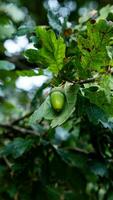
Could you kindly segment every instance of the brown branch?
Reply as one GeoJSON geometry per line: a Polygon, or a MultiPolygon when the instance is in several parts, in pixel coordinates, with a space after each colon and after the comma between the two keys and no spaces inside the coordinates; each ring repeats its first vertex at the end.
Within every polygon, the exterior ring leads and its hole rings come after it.
{"type": "Polygon", "coordinates": [[[14,125],[10,124],[12,125],[8,124],[0,124],[0,127],[4,128],[9,130],[9,129],[14,131],[17,132],[24,134],[28,133],[29,134],[40,136],[40,133],[36,132],[32,130],[29,130],[25,128],[14,125]]]}
{"type": "Polygon", "coordinates": [[[83,80],[71,80],[66,78],[66,82],[67,81],[74,84],[78,84],[82,85],[83,84],[95,82],[100,76],[98,75],[99,76],[95,75],[97,76],[93,77],[83,80]]]}
{"type": "Polygon", "coordinates": [[[31,63],[26,60],[28,59],[26,59],[21,55],[13,55],[10,57],[9,57],[4,54],[2,55],[0,55],[0,59],[5,60],[6,60],[12,63],[16,66],[16,70],[28,70],[38,68],[40,67],[35,63],[31,63]]]}
{"type": "Polygon", "coordinates": [[[31,112],[27,113],[27,114],[13,121],[12,121],[11,125],[17,124],[21,121],[29,117],[33,112],[32,110],[31,112]]]}
{"type": "Polygon", "coordinates": [[[86,155],[88,155],[88,151],[87,151],[83,149],[81,149],[77,147],[72,148],[70,147],[65,147],[64,150],[65,150],[75,153],[73,152],[80,153],[86,155]]]}
{"type": "Polygon", "coordinates": [[[81,85],[86,83],[90,83],[94,82],[100,78],[104,75],[108,75],[109,74],[113,75],[113,68],[111,66],[107,66],[107,71],[103,72],[101,72],[98,74],[97,74],[93,77],[83,80],[71,80],[66,77],[66,80],[64,77],[64,80],[74,84],[80,84],[81,85]]]}
{"type": "Polygon", "coordinates": [[[19,193],[17,192],[14,197],[14,200],[18,200],[19,198],[19,193]]]}
{"type": "Polygon", "coordinates": [[[11,169],[12,167],[12,165],[9,161],[6,156],[3,156],[3,159],[8,168],[11,169]]]}
{"type": "Polygon", "coordinates": [[[93,77],[91,78],[89,78],[85,80],[79,80],[72,82],[75,84],[81,84],[79,85],[87,83],[96,82],[94,81],[98,78],[93,77]]]}
{"type": "Polygon", "coordinates": [[[15,64],[16,67],[16,71],[17,69],[20,70],[28,70],[38,68],[38,66],[36,66],[36,64],[31,63],[27,61],[28,60],[23,57],[19,55],[19,56],[6,57],[5,59],[9,61],[9,62],[13,62],[11,63],[15,64]]]}

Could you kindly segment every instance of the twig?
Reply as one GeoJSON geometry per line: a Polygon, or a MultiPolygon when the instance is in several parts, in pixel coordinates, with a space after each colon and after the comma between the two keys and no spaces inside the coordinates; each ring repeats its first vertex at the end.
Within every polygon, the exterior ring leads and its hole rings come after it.
{"type": "Polygon", "coordinates": [[[4,56],[4,59],[8,60],[10,62],[14,63],[16,67],[16,70],[28,70],[33,69],[38,67],[38,66],[31,63],[26,60],[28,59],[26,59],[22,56],[16,56],[10,57],[4,56]]]}
{"type": "Polygon", "coordinates": [[[106,72],[102,72],[98,74],[97,74],[93,77],[83,80],[71,80],[67,78],[65,80],[71,83],[76,84],[81,84],[79,85],[87,83],[95,82],[97,79],[102,77],[102,75],[106,75],[110,74],[113,75],[113,70],[112,67],[111,69],[109,65],[108,68],[106,72]]]}
{"type": "Polygon", "coordinates": [[[17,192],[14,197],[14,200],[18,200],[19,198],[19,193],[17,192]]]}
{"type": "Polygon", "coordinates": [[[94,82],[96,79],[96,77],[92,77],[94,78],[85,79],[87,80],[82,80],[74,81],[74,83],[78,84],[82,84],[94,82]]]}
{"type": "Polygon", "coordinates": [[[29,134],[41,136],[39,135],[41,134],[32,130],[25,129],[25,128],[13,125],[5,124],[0,124],[0,127],[7,129],[13,130],[14,131],[19,132],[23,134],[29,133],[27,134],[29,134]]]}
{"type": "Polygon", "coordinates": [[[79,153],[86,155],[88,155],[89,151],[88,153],[86,150],[78,148],[79,147],[70,148],[72,147],[65,147],[67,148],[63,148],[66,150],[74,153],[74,152],[79,153]]]}
{"type": "Polygon", "coordinates": [[[94,76],[94,77],[83,80],[70,80],[68,79],[66,80],[74,84],[80,84],[81,85],[87,83],[95,82],[98,77],[99,79],[99,75],[98,75],[94,76]]]}
{"type": "Polygon", "coordinates": [[[11,169],[12,165],[9,161],[6,156],[3,156],[3,160],[4,160],[8,168],[11,169]]]}
{"type": "Polygon", "coordinates": [[[18,123],[28,117],[34,112],[32,111],[23,116],[15,120],[11,123],[13,125],[18,123]]]}

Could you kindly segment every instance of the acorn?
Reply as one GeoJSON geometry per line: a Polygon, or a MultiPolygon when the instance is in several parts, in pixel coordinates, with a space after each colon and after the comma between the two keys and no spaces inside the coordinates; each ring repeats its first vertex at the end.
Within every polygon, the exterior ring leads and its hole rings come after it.
{"type": "Polygon", "coordinates": [[[50,94],[50,100],[52,108],[57,112],[61,112],[63,109],[65,102],[65,96],[62,90],[60,89],[53,89],[50,94]]]}

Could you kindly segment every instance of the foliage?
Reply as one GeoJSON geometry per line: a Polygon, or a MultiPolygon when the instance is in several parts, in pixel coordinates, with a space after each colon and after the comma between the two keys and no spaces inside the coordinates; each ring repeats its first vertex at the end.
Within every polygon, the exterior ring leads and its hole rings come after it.
{"type": "MultiPolygon", "coordinates": [[[[41,200],[45,199],[50,200],[73,200],[77,199],[82,200],[111,200],[113,197],[113,170],[112,166],[113,158],[113,61],[113,6],[107,5],[98,10],[93,10],[85,15],[81,16],[77,22],[68,26],[71,12],[71,7],[66,16],[60,11],[68,6],[67,1],[61,4],[59,3],[57,9],[49,9],[47,2],[44,4],[47,12],[48,22],[46,17],[45,26],[38,23],[22,5],[27,6],[25,1],[20,1],[16,4],[2,1],[0,7],[0,45],[0,200],[41,200]],[[65,99],[65,104],[61,112],[57,112],[52,108],[50,98],[50,91],[53,90],[63,91],[65,99]],[[35,86],[25,90],[19,86],[19,82],[20,78],[31,78],[35,76],[37,82],[41,75],[46,76],[46,81],[39,87],[35,86]],[[9,40],[16,43],[21,37],[26,39],[28,43],[32,43],[32,48],[24,47],[14,53],[8,52],[6,45],[9,40]],[[15,12],[18,13],[16,18],[15,12]],[[11,13],[10,7],[13,11],[11,13]]],[[[35,10],[36,1],[32,1],[30,11],[36,15],[35,10]]],[[[40,22],[42,16],[38,16],[40,22]]],[[[45,8],[41,7],[42,11],[45,8]]]]}

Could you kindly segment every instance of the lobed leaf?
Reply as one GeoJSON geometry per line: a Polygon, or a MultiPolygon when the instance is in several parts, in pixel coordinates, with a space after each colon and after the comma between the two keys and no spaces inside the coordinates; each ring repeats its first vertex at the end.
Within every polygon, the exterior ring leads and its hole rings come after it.
{"type": "Polygon", "coordinates": [[[57,126],[59,126],[65,122],[71,115],[75,109],[75,106],[77,98],[77,94],[79,89],[79,85],[74,85],[67,83],[66,82],[64,89],[64,91],[66,98],[65,106],[61,113],[55,113],[55,112],[52,108],[50,102],[50,100],[49,95],[39,108],[40,109],[36,110],[30,118],[29,123],[32,124],[37,122],[44,118],[44,119],[51,120],[51,127],[53,128],[57,126]]]}
{"type": "Polygon", "coordinates": [[[40,44],[41,42],[41,48],[37,49],[39,50],[33,50],[33,49],[25,51],[25,55],[28,59],[28,60],[32,62],[32,61],[36,63],[40,63],[44,68],[47,68],[52,72],[57,75],[59,71],[63,68],[63,62],[65,55],[65,50],[66,46],[64,42],[63,38],[59,37],[57,40],[55,33],[51,30],[48,30],[48,31],[40,26],[36,28],[36,34],[38,38],[39,42],[40,44]]]}

